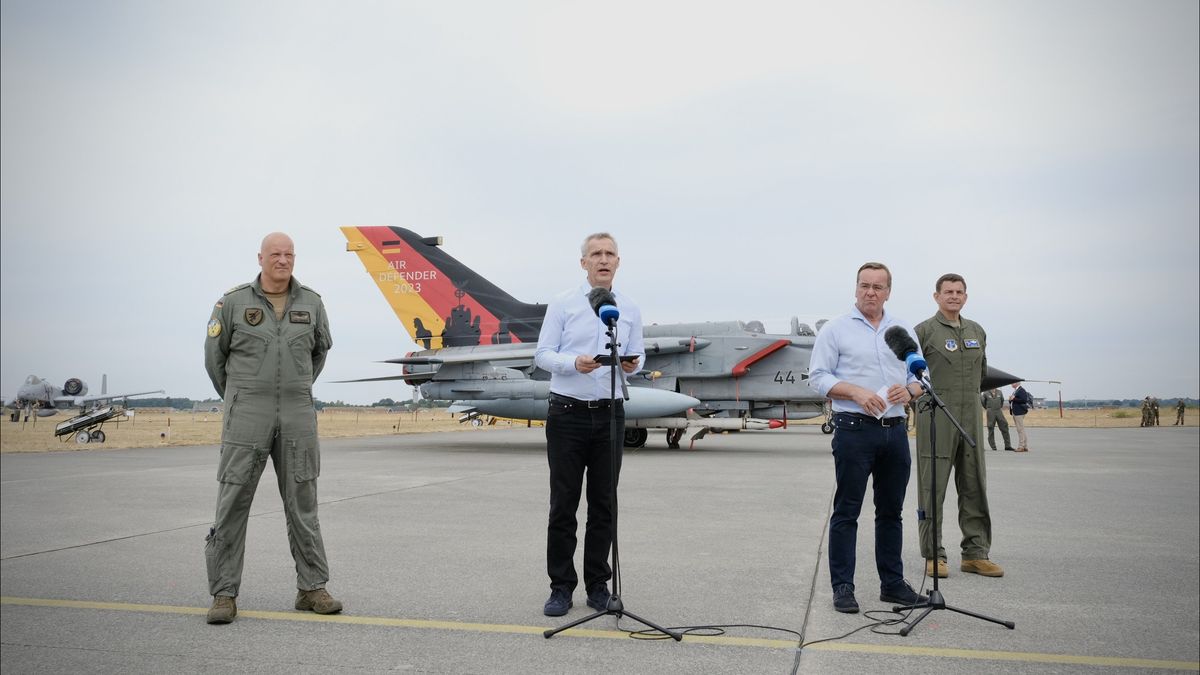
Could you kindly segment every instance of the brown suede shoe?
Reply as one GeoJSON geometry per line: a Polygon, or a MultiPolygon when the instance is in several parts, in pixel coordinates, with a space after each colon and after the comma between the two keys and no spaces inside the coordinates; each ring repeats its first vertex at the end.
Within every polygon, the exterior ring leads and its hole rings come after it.
{"type": "MultiPolygon", "coordinates": [[[[937,576],[940,578],[948,578],[948,565],[945,559],[939,559],[937,562],[937,576]]],[[[932,560],[926,560],[926,576],[930,577],[934,577],[934,566],[932,560]]]]}
{"type": "Polygon", "coordinates": [[[312,611],[318,614],[333,614],[342,611],[343,607],[342,603],[334,598],[323,588],[307,591],[298,591],[295,603],[295,609],[303,611],[312,611]]]}
{"type": "Polygon", "coordinates": [[[999,565],[987,559],[979,559],[971,560],[963,559],[960,569],[964,572],[973,573],[989,577],[1000,577],[1004,576],[1004,571],[999,565]]]}
{"type": "Polygon", "coordinates": [[[233,621],[237,614],[235,598],[227,596],[214,596],[214,601],[207,615],[207,624],[227,624],[233,621]]]}

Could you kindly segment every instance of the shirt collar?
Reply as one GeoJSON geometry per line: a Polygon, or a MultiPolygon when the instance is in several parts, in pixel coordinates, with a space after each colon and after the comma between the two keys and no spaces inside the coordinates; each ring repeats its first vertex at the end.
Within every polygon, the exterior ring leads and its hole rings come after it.
{"type": "Polygon", "coordinates": [[[933,318],[943,325],[952,328],[959,328],[963,325],[965,320],[960,313],[958,317],[958,321],[957,325],[949,321],[939,310],[934,313],[933,318]]]}
{"type": "MultiPolygon", "coordinates": [[[[851,314],[853,318],[860,320],[873,330],[877,330],[875,328],[867,318],[856,305],[852,305],[851,314]]],[[[890,325],[891,319],[885,308],[884,307],[879,326],[880,329],[890,325]]]]}

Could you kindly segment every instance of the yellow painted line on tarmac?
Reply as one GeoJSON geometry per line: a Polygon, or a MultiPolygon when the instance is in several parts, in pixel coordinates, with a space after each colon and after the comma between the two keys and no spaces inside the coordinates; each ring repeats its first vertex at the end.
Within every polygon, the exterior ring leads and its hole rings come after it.
{"type": "MultiPolygon", "coordinates": [[[[1036,663],[1200,671],[1200,661],[1189,661],[1003,651],[826,642],[810,645],[806,650],[904,656],[918,656],[975,660],[988,660],[1036,663]]],[[[508,624],[495,624],[348,615],[320,615],[309,613],[250,610],[238,610],[238,617],[280,621],[292,621],[508,634],[541,635],[548,627],[508,624]]],[[[164,605],[30,598],[2,596],[0,605],[191,615],[201,616],[207,614],[207,608],[164,605]]],[[[683,642],[701,644],[795,650],[797,642],[789,640],[750,638],[731,636],[686,635],[683,642]]],[[[622,631],[573,628],[560,634],[564,637],[615,639],[630,639],[628,633],[622,631]]]]}

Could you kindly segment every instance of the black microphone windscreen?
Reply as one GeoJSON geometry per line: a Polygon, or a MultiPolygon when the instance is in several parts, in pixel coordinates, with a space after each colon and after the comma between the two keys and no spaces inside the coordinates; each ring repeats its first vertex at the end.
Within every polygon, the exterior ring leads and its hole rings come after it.
{"type": "Polygon", "coordinates": [[[614,294],[608,289],[601,287],[594,287],[588,294],[588,300],[590,305],[594,312],[598,314],[601,306],[606,305],[611,305],[616,306],[617,304],[614,294]]]}
{"type": "Polygon", "coordinates": [[[919,351],[916,343],[911,337],[905,329],[899,326],[892,326],[885,331],[884,338],[885,342],[899,360],[905,360],[908,355],[919,351]]]}

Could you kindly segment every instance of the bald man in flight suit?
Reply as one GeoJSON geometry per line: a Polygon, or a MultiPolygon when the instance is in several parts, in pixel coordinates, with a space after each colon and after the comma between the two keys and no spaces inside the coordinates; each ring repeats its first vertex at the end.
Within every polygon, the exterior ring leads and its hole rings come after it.
{"type": "Polygon", "coordinates": [[[273,233],[264,237],[258,257],[261,272],[254,281],[231,289],[216,303],[208,327],[205,349],[205,368],[225,405],[221,452],[217,473],[219,484],[215,521],[206,540],[206,557],[210,591],[215,598],[206,620],[211,624],[229,624],[236,616],[236,601],[241,583],[247,524],[252,500],[268,458],[272,461],[286,516],[288,538],[297,573],[296,609],[331,615],[342,610],[342,604],[327,593],[328,569],[317,513],[317,479],[320,463],[312,384],[321,371],[332,342],[321,296],[293,278],[294,246],[287,234],[273,233]]]}

